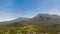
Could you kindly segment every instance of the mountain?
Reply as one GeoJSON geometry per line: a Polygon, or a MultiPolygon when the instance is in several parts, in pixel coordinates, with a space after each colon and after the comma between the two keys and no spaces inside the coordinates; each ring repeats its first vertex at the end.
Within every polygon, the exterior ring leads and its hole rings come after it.
{"type": "Polygon", "coordinates": [[[56,15],[52,14],[54,15],[48,14],[38,14],[38,15],[32,18],[24,18],[20,17],[16,19],[10,21],[0,22],[0,24],[8,24],[16,22],[24,21],[33,22],[35,23],[36,21],[37,23],[41,22],[39,23],[44,22],[49,22],[56,21],[60,21],[60,16],[56,15]]]}
{"type": "Polygon", "coordinates": [[[18,22],[19,21],[30,20],[30,18],[24,18],[20,17],[12,21],[18,22]]]}
{"type": "Polygon", "coordinates": [[[46,33],[46,32],[50,32],[50,34],[52,33],[52,34],[56,34],[57,32],[60,32],[60,16],[57,15],[51,15],[51,14],[38,14],[38,15],[32,18],[22,18],[20,17],[14,20],[11,21],[5,21],[5,22],[2,22],[0,23],[0,28],[2,31],[5,31],[5,30],[12,30],[13,32],[17,32],[15,31],[17,29],[17,31],[21,31],[23,33],[23,32],[26,33],[26,32],[30,32],[31,30],[32,32],[34,31],[34,32],[40,32],[40,33],[43,32],[46,33]],[[53,33],[52,32],[53,32],[53,33]]]}
{"type": "Polygon", "coordinates": [[[0,24],[6,25],[4,24],[9,24],[22,21],[26,20],[30,20],[30,18],[24,18],[20,17],[13,20],[9,21],[0,22],[0,24]]]}
{"type": "Polygon", "coordinates": [[[38,14],[38,15],[32,18],[32,20],[39,22],[50,21],[51,21],[55,20],[60,21],[60,16],[56,15],[44,14],[38,14]]]}
{"type": "Polygon", "coordinates": [[[40,25],[40,26],[44,24],[45,26],[47,23],[48,26],[53,25],[55,25],[60,24],[60,16],[56,15],[44,14],[38,14],[38,15],[32,18],[22,18],[20,17],[14,20],[10,21],[6,22],[8,21],[2,23],[5,24],[11,24],[9,25],[13,24],[12,25],[16,23],[17,23],[18,26],[18,23],[23,24],[21,25],[26,24],[31,24],[36,25],[40,25]]]}

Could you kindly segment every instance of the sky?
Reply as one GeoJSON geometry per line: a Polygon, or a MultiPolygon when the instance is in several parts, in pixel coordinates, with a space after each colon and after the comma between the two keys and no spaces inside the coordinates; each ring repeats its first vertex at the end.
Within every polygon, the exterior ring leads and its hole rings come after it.
{"type": "Polygon", "coordinates": [[[31,18],[40,13],[55,14],[60,15],[60,0],[0,0],[0,21],[7,21],[15,19],[19,17],[25,17],[28,18],[26,17],[31,18]]]}

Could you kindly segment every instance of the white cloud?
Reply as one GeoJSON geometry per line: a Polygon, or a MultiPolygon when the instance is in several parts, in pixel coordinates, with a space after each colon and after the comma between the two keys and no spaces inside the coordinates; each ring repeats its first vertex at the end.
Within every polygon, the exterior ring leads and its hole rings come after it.
{"type": "Polygon", "coordinates": [[[5,21],[9,21],[14,19],[16,18],[2,18],[1,17],[0,22],[5,21]]]}

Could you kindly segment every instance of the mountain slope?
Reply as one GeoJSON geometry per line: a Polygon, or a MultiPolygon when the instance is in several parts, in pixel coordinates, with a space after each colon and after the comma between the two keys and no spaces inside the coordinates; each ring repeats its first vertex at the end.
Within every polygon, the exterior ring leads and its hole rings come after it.
{"type": "Polygon", "coordinates": [[[60,32],[60,16],[57,15],[50,15],[50,14],[39,14],[36,16],[32,18],[17,18],[18,19],[12,20],[12,21],[6,21],[6,22],[3,22],[1,24],[3,24],[3,25],[0,25],[0,29],[5,32],[6,31],[10,30],[11,31],[12,30],[13,32],[10,33],[14,33],[14,32],[17,32],[15,31],[17,29],[17,31],[19,31],[19,32],[21,31],[23,33],[23,32],[26,33],[26,32],[38,32],[38,33],[41,33],[42,32],[43,33],[49,32],[50,33],[52,32],[53,34],[56,34],[57,32],[60,32]],[[21,30],[19,31],[19,30],[21,30]]]}
{"type": "Polygon", "coordinates": [[[47,21],[51,21],[55,20],[60,21],[60,16],[56,15],[44,14],[38,14],[37,16],[33,17],[32,21],[33,20],[39,22],[47,21]]]}

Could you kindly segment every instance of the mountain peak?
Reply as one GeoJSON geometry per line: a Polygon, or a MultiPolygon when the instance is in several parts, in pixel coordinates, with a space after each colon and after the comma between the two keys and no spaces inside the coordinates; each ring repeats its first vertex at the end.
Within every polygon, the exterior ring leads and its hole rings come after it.
{"type": "Polygon", "coordinates": [[[49,21],[56,20],[60,20],[60,16],[56,15],[46,14],[39,14],[33,18],[33,20],[38,22],[49,21]]]}

